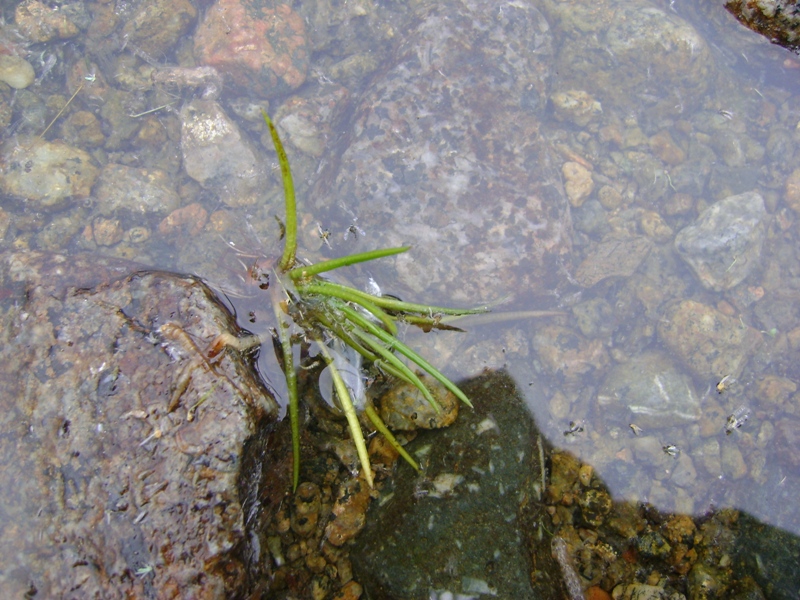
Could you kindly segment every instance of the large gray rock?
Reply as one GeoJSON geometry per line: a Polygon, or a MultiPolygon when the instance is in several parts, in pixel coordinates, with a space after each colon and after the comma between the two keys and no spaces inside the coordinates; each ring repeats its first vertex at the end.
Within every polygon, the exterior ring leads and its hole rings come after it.
{"type": "Polygon", "coordinates": [[[763,199],[757,192],[747,192],[720,200],[703,211],[695,223],[681,230],[675,238],[675,248],[682,258],[689,264],[704,287],[717,291],[725,291],[741,283],[760,263],[760,256],[766,233],[766,212],[763,199]]]}
{"type": "MultiPolygon", "coordinates": [[[[257,535],[246,535],[245,514],[286,488],[257,486],[242,475],[246,444],[277,419],[277,407],[242,354],[224,348],[214,357],[208,350],[220,334],[239,335],[233,320],[204,285],[194,278],[151,272],[129,274],[131,265],[95,257],[13,253],[0,256],[0,498],[0,595],[5,598],[154,598],[158,597],[223,598],[245,593],[259,570],[257,535]]],[[[275,481],[256,472],[255,479],[275,481]]]]}
{"type": "Polygon", "coordinates": [[[610,372],[597,396],[598,404],[608,423],[613,423],[616,415],[618,426],[625,427],[632,422],[643,427],[652,428],[667,427],[694,422],[700,417],[700,401],[688,376],[677,369],[667,357],[659,353],[649,352],[633,358],[628,362],[616,365],[610,372]]]}

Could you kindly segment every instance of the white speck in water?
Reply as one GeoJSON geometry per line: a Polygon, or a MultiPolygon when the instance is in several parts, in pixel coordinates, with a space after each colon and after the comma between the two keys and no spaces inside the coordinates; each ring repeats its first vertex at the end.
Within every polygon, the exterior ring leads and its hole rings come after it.
{"type": "Polygon", "coordinates": [[[476,434],[480,435],[484,433],[493,429],[497,430],[499,433],[499,427],[493,417],[489,416],[481,421],[477,426],[475,430],[476,434]]]}

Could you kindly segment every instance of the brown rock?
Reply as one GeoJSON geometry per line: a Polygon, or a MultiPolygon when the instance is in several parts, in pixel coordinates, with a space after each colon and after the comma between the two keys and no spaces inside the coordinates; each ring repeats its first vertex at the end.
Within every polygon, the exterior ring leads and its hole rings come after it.
{"type": "MultiPolygon", "coordinates": [[[[152,272],[129,273],[130,263],[80,255],[68,257],[27,252],[0,255],[0,285],[19,301],[4,315],[0,347],[0,402],[4,419],[0,427],[0,470],[13,485],[0,486],[0,502],[10,519],[0,531],[0,562],[4,567],[3,594],[21,598],[32,589],[45,598],[88,597],[97,598],[148,597],[154,589],[165,597],[247,597],[247,570],[251,564],[238,553],[250,544],[244,517],[258,516],[242,506],[239,489],[251,489],[262,506],[277,502],[269,488],[258,488],[243,471],[245,444],[277,417],[277,407],[240,353],[224,352],[213,362],[204,350],[221,333],[238,334],[231,317],[197,279],[152,272]]],[[[258,473],[261,480],[272,480],[274,489],[286,489],[271,475],[258,473]]]]}
{"type": "Polygon", "coordinates": [[[80,31],[74,22],[70,20],[65,11],[59,10],[59,6],[49,6],[37,0],[28,0],[18,5],[15,12],[15,23],[20,32],[31,41],[35,43],[47,42],[54,39],[65,39],[77,35],[80,31]]]}
{"type": "Polygon", "coordinates": [[[585,287],[591,287],[609,277],[618,276],[627,277],[633,274],[644,259],[648,256],[653,244],[649,239],[639,236],[626,238],[608,238],[593,247],[586,259],[580,264],[575,273],[575,277],[579,284],[585,287]]]}
{"type": "Polygon", "coordinates": [[[366,523],[366,512],[370,499],[370,488],[363,479],[354,477],[343,483],[339,490],[332,512],[334,516],[325,528],[325,539],[335,546],[341,546],[359,533],[366,523]]]}
{"type": "Polygon", "coordinates": [[[782,405],[787,402],[792,395],[797,391],[797,385],[791,380],[784,377],[773,375],[767,375],[758,382],[757,389],[758,398],[769,404],[776,405],[782,405]]]}
{"type": "Polygon", "coordinates": [[[658,328],[660,337],[669,348],[678,355],[685,365],[699,377],[709,381],[718,381],[725,376],[738,377],[752,352],[762,343],[761,333],[751,327],[744,325],[737,319],[724,315],[713,307],[691,300],[686,300],[668,309],[658,328]]]}
{"type": "Polygon", "coordinates": [[[124,231],[120,224],[119,219],[109,219],[101,217],[95,219],[92,227],[94,242],[101,246],[110,246],[118,243],[124,238],[124,231]]]}
{"type": "Polygon", "coordinates": [[[800,168],[796,168],[788,177],[785,186],[785,200],[787,205],[793,210],[798,213],[800,213],[800,168]]]}
{"type": "Polygon", "coordinates": [[[650,138],[649,143],[651,149],[656,156],[669,165],[676,166],[684,162],[686,157],[685,153],[674,141],[668,131],[663,130],[650,138]]]}
{"type": "Polygon", "coordinates": [[[601,339],[588,340],[578,333],[566,327],[555,325],[550,325],[542,328],[538,328],[533,340],[533,346],[544,367],[550,374],[563,376],[569,379],[573,379],[597,369],[607,366],[609,362],[609,358],[601,339]]]}
{"type": "Polygon", "coordinates": [[[208,219],[207,211],[198,203],[194,203],[189,205],[175,210],[159,223],[159,231],[162,235],[170,237],[179,234],[186,236],[195,236],[201,232],[208,219]]]}
{"type": "Polygon", "coordinates": [[[139,9],[130,20],[125,23],[123,34],[127,41],[156,59],[162,54],[166,53],[188,30],[197,17],[197,11],[189,0],[150,0],[141,4],[139,9]]]}

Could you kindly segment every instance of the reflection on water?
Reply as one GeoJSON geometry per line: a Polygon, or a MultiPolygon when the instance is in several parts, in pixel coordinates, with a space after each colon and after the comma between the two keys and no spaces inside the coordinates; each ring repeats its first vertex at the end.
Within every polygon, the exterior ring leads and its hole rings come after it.
{"type": "Polygon", "coordinates": [[[198,274],[227,295],[243,327],[264,335],[269,321],[256,288],[244,276],[255,260],[276,253],[282,196],[259,111],[267,103],[288,142],[300,200],[302,248],[312,260],[370,248],[414,244],[410,254],[349,274],[357,285],[374,279],[386,293],[438,303],[497,304],[498,321],[471,326],[468,333],[406,334],[454,376],[474,377],[486,368],[507,367],[548,441],[593,470],[617,501],[648,503],[660,511],[698,515],[729,506],[799,535],[800,429],[797,359],[800,337],[796,220],[800,207],[800,170],[795,169],[800,115],[795,57],[744,29],[720,6],[638,1],[508,3],[455,1],[406,5],[362,3],[338,8],[325,1],[300,3],[270,16],[284,22],[288,54],[275,57],[292,67],[248,90],[238,69],[213,54],[209,36],[231,26],[218,4],[201,14],[188,2],[181,3],[178,19],[151,41],[135,24],[136,7],[69,13],[76,32],[16,22],[28,39],[15,36],[12,14],[0,40],[8,53],[25,57],[30,67],[11,63],[0,106],[5,142],[0,230],[4,248],[92,252],[198,274]],[[501,313],[513,310],[556,311],[550,316],[504,321],[501,313]],[[194,57],[202,57],[219,72],[194,69],[194,57]]]}

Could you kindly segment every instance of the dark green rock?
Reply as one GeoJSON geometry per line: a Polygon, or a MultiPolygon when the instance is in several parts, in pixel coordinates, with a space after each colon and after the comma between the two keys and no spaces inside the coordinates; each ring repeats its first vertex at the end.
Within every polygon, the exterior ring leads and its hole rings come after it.
{"type": "Polygon", "coordinates": [[[540,482],[541,476],[534,424],[508,375],[500,371],[471,381],[462,387],[475,405],[475,410],[462,409],[455,425],[445,430],[422,433],[408,448],[412,454],[428,447],[423,474],[418,476],[404,464],[400,465],[392,487],[384,489],[378,502],[373,503],[365,530],[358,537],[351,556],[356,579],[363,584],[368,598],[425,599],[448,591],[455,595],[495,594],[499,598],[541,598],[530,585],[531,564],[526,550],[526,534],[518,508],[532,482],[540,482]],[[444,489],[456,481],[449,493],[444,489]]]}

